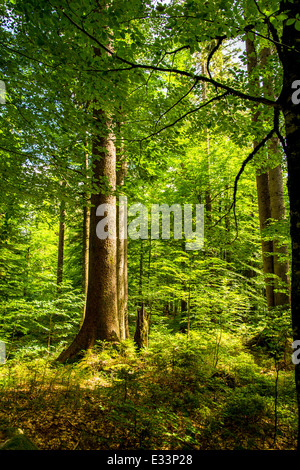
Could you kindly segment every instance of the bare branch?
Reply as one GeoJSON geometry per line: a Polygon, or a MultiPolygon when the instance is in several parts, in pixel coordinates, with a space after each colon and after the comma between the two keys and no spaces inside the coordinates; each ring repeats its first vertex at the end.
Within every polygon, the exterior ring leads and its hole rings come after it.
{"type": "Polygon", "coordinates": [[[271,130],[266,136],[254,149],[247,157],[243,162],[239,171],[235,178],[233,196],[233,200],[227,212],[221,217],[218,220],[213,226],[213,227],[220,223],[221,220],[229,214],[233,208],[234,219],[235,223],[236,235],[230,243],[231,245],[238,237],[238,228],[236,210],[236,201],[237,189],[239,180],[247,165],[254,157],[257,154],[259,150],[263,148],[264,146],[272,137],[277,132],[279,117],[279,109],[275,109],[274,116],[274,124],[271,130]]]}
{"type": "Polygon", "coordinates": [[[227,36],[223,36],[218,38],[217,39],[217,43],[214,47],[209,54],[208,58],[207,59],[207,63],[206,67],[208,74],[211,80],[212,78],[210,71],[210,62],[213,56],[217,51],[221,45],[224,39],[226,39],[227,36]]]}

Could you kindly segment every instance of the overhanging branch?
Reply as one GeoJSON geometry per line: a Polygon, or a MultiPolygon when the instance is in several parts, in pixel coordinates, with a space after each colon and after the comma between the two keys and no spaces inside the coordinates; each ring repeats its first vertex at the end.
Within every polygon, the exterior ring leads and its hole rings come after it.
{"type": "MultiPolygon", "coordinates": [[[[276,108],[280,105],[275,101],[262,97],[253,96],[235,89],[223,83],[218,82],[212,78],[186,71],[171,67],[156,66],[148,64],[142,64],[133,62],[125,59],[112,51],[98,40],[95,36],[90,33],[82,26],[77,23],[61,8],[60,9],[61,13],[67,18],[70,23],[94,42],[111,57],[127,65],[126,70],[137,69],[152,70],[162,72],[172,73],[191,78],[194,80],[200,80],[212,84],[216,88],[222,89],[234,96],[253,102],[264,104],[276,108]]],[[[125,70],[121,68],[116,68],[114,69],[99,70],[99,69],[91,70],[94,72],[100,72],[105,73],[125,70]]]]}

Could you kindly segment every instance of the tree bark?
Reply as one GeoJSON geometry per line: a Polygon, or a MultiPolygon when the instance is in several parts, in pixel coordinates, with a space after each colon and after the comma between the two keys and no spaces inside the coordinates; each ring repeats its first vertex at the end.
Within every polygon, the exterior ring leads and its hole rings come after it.
{"type": "MultiPolygon", "coordinates": [[[[285,306],[289,307],[290,299],[290,283],[288,275],[289,268],[288,253],[288,249],[286,245],[280,243],[276,236],[273,240],[273,267],[275,276],[274,283],[274,294],[275,306],[285,306]]],[[[279,165],[269,170],[269,185],[271,208],[271,216],[274,221],[282,221],[285,217],[285,205],[283,187],[283,178],[281,165],[279,165]]],[[[273,140],[272,145],[274,154],[277,151],[277,142],[273,140]]]]}
{"type": "Polygon", "coordinates": [[[96,214],[97,207],[103,204],[110,204],[116,209],[116,198],[113,193],[116,187],[116,151],[112,134],[109,130],[110,124],[103,112],[96,109],[94,115],[98,125],[98,134],[94,136],[92,148],[93,158],[93,188],[96,184],[102,190],[91,195],[89,250],[89,258],[88,285],[85,318],[78,334],[70,346],[57,358],[61,362],[74,359],[81,351],[85,351],[93,347],[98,340],[119,341],[119,327],[117,303],[117,285],[116,266],[117,256],[116,233],[116,217],[114,213],[114,223],[111,227],[111,238],[102,239],[97,237],[96,228],[98,222],[96,214]]]}
{"type": "Polygon", "coordinates": [[[144,302],[142,302],[140,307],[138,310],[136,329],[134,337],[134,341],[136,344],[139,350],[143,348],[148,347],[148,316],[146,312],[144,302]]]}
{"type": "MultiPolygon", "coordinates": [[[[279,222],[285,219],[285,205],[283,183],[283,178],[281,164],[281,156],[279,150],[279,140],[277,136],[273,136],[271,140],[267,145],[270,162],[274,162],[268,170],[268,179],[270,200],[271,216],[273,221],[279,222]]],[[[281,306],[289,306],[290,297],[289,292],[289,282],[288,275],[289,267],[287,246],[281,244],[275,235],[273,239],[273,265],[274,279],[273,283],[274,287],[274,305],[278,307],[281,306]]],[[[271,99],[275,99],[274,86],[274,80],[269,78],[263,80],[264,94],[271,99]]],[[[270,47],[264,47],[261,52],[261,66],[266,67],[272,52],[270,47]]]]}
{"type": "Polygon", "coordinates": [[[59,293],[63,279],[63,275],[64,253],[64,249],[65,227],[65,202],[63,199],[60,204],[59,225],[59,235],[58,248],[57,271],[57,290],[59,293]]]}
{"type": "MultiPolygon", "coordinates": [[[[89,240],[90,218],[89,195],[86,189],[83,196],[83,214],[82,237],[82,291],[85,300],[82,315],[81,325],[83,323],[85,315],[86,303],[87,292],[88,284],[88,277],[89,255],[89,240]]],[[[86,153],[85,158],[84,164],[84,168],[85,172],[87,172],[89,165],[88,153],[86,153]]]]}
{"type": "MultiPolygon", "coordinates": [[[[128,316],[128,312],[127,308],[128,304],[127,271],[127,238],[120,237],[119,224],[123,226],[126,231],[126,227],[124,227],[124,213],[120,209],[119,204],[117,207],[117,289],[118,311],[120,330],[120,339],[123,340],[129,337],[128,316]]],[[[119,164],[117,171],[117,185],[120,195],[120,190],[125,183],[126,171],[126,162],[121,148],[119,146],[117,153],[117,160],[119,164]]]]}
{"type": "MultiPolygon", "coordinates": [[[[271,240],[265,240],[263,236],[264,229],[267,227],[268,221],[271,217],[271,206],[269,190],[269,177],[268,172],[257,171],[256,178],[256,182],[258,206],[260,226],[260,230],[262,235],[261,241],[262,253],[263,269],[265,278],[266,294],[266,299],[268,308],[272,308],[275,304],[273,282],[271,278],[273,275],[274,269],[272,252],[273,254],[273,244],[271,240]]],[[[259,80],[254,74],[257,69],[258,61],[254,43],[248,36],[246,40],[247,66],[249,77],[249,82],[251,90],[257,92],[259,88],[259,80]]],[[[252,121],[255,126],[258,121],[260,113],[255,109],[258,105],[253,105],[252,121]]],[[[257,146],[258,142],[254,141],[253,145],[254,149],[257,146]]]]}
{"type": "MultiPolygon", "coordinates": [[[[211,187],[210,183],[211,175],[210,177],[211,169],[210,158],[210,154],[209,143],[210,145],[209,136],[209,129],[207,128],[205,129],[206,141],[206,153],[207,161],[206,159],[207,171],[207,185],[205,191],[205,207],[207,218],[207,219],[210,223],[212,219],[212,206],[211,187]]],[[[204,81],[202,85],[203,89],[202,96],[204,102],[207,98],[207,85],[204,81]]],[[[202,72],[204,75],[208,72],[207,71],[205,60],[202,65],[202,72]]]]}
{"type": "Polygon", "coordinates": [[[139,277],[139,305],[137,311],[137,317],[136,328],[134,336],[134,341],[139,349],[141,349],[148,346],[148,337],[149,329],[148,314],[146,313],[145,306],[143,299],[143,290],[144,268],[143,264],[144,260],[144,243],[141,238],[140,258],[139,277]]]}

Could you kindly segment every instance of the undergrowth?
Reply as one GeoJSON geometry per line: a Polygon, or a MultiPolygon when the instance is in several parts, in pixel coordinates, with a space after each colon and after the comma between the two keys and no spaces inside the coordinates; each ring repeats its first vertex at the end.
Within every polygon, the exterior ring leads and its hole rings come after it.
{"type": "Polygon", "coordinates": [[[293,373],[289,365],[276,363],[272,357],[257,358],[243,346],[242,339],[224,332],[220,335],[215,332],[203,334],[191,331],[189,335],[171,333],[153,328],[149,348],[138,353],[132,341],[126,341],[117,346],[106,343],[100,343],[82,359],[74,364],[62,365],[55,362],[55,357],[48,354],[37,357],[32,351],[22,352],[22,361],[16,356],[0,367],[0,429],[8,426],[22,428],[40,449],[48,450],[59,449],[193,449],[197,450],[220,449],[294,449],[296,444],[296,406],[293,373]]]}

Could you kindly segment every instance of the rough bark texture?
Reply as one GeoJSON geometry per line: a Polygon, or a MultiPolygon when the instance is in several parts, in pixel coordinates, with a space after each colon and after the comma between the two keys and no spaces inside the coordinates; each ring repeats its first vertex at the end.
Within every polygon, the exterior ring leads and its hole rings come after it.
{"type": "MultiPolygon", "coordinates": [[[[118,311],[120,330],[120,339],[122,340],[129,337],[128,326],[128,318],[127,305],[128,301],[127,297],[128,293],[127,286],[127,239],[121,239],[119,231],[119,224],[124,225],[124,217],[122,217],[123,211],[120,212],[118,205],[117,207],[117,289],[118,311]]],[[[120,165],[117,171],[117,185],[119,189],[124,185],[126,173],[126,162],[123,158],[121,150],[118,154],[118,160],[120,165]]]]}
{"type": "Polygon", "coordinates": [[[101,186],[100,192],[91,195],[89,250],[89,268],[85,318],[78,334],[71,345],[57,359],[62,362],[73,359],[80,352],[92,348],[98,340],[119,341],[119,328],[117,304],[117,291],[116,268],[117,255],[116,238],[116,226],[112,227],[112,234],[113,238],[99,239],[95,231],[100,218],[96,216],[96,210],[99,205],[107,203],[116,206],[116,198],[112,193],[116,186],[116,153],[112,135],[108,131],[109,125],[101,111],[97,110],[93,114],[98,121],[99,127],[98,135],[93,138],[93,183],[101,186]]]}

